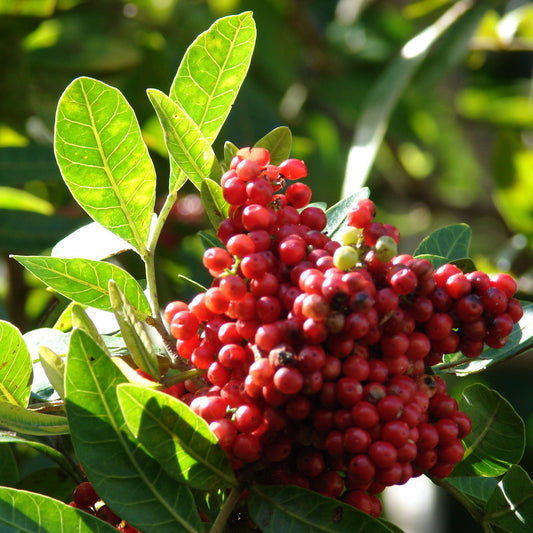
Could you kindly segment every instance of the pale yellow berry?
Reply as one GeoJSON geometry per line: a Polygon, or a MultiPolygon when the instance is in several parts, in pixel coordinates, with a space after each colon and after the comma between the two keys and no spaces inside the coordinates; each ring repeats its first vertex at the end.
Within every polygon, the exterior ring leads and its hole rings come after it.
{"type": "Polygon", "coordinates": [[[375,247],[374,246],[377,259],[382,262],[387,262],[391,260],[397,253],[397,244],[393,238],[389,236],[385,235],[378,238],[375,247]]]}
{"type": "Polygon", "coordinates": [[[341,240],[342,244],[347,245],[351,245],[356,244],[359,240],[361,236],[361,229],[349,226],[343,229],[341,236],[341,240]]]}
{"type": "Polygon", "coordinates": [[[359,261],[359,253],[354,247],[345,245],[340,247],[335,250],[333,257],[333,262],[334,266],[342,270],[347,271],[353,269],[359,261]]]}

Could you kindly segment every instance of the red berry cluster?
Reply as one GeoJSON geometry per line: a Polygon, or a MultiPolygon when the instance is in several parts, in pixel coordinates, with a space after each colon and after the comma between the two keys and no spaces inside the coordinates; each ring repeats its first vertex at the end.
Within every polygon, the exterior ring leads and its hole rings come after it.
{"type": "Polygon", "coordinates": [[[84,481],[75,488],[73,495],[73,501],[70,502],[70,506],[84,511],[97,517],[114,526],[117,530],[129,533],[138,533],[138,530],[124,521],[113,512],[101,499],[90,482],[84,481]]]}
{"type": "Polygon", "coordinates": [[[447,477],[465,453],[461,440],[472,430],[468,416],[457,409],[457,402],[447,394],[443,379],[430,375],[428,368],[441,361],[443,355],[461,350],[469,358],[480,354],[485,344],[501,348],[523,311],[514,296],[517,284],[505,273],[491,277],[481,272],[465,273],[450,263],[435,270],[430,261],[396,253],[400,235],[395,227],[374,222],[375,207],[371,199],[358,200],[347,215],[348,226],[340,244],[325,235],[326,215],[319,207],[309,206],[311,191],[304,183],[292,183],[280,194],[287,180],[303,178],[307,174],[304,162],[292,158],[277,166],[271,165],[268,151],[262,148],[246,148],[239,150],[221,181],[224,196],[230,205],[230,215],[218,228],[218,237],[225,247],[206,249],[202,262],[214,278],[212,286],[189,302],[171,302],[164,311],[179,354],[205,373],[210,386],[199,388],[188,380],[170,392],[184,401],[209,424],[237,471],[248,463],[262,462],[265,466],[262,482],[295,484],[344,501],[376,517],[382,508],[376,495],[389,485],[402,484],[426,471],[437,477],[447,477]]]}

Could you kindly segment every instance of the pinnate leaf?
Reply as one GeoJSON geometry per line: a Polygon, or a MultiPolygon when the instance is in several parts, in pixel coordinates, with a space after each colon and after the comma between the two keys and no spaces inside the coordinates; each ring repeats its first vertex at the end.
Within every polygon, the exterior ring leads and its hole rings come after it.
{"type": "MultiPolygon", "coordinates": [[[[165,142],[171,158],[190,181],[199,189],[203,180],[210,177],[216,179],[220,177],[222,173],[220,165],[209,142],[195,123],[180,106],[163,93],[155,89],[149,89],[147,93],[160,121],[165,137],[165,142]]],[[[175,184],[171,184],[171,192],[176,188],[175,184]]]]}
{"type": "Polygon", "coordinates": [[[55,153],[63,177],[73,196],[94,220],[130,243],[141,255],[145,256],[155,198],[155,171],[134,112],[120,91],[95,79],[82,77],[73,81],[64,92],[58,104],[55,128],[55,153]]]}
{"type": "Polygon", "coordinates": [[[470,227],[466,224],[457,224],[444,227],[433,232],[428,236],[424,238],[413,254],[416,257],[428,254],[445,258],[449,262],[456,260],[467,258],[469,255],[469,250],[472,234],[470,227]]]}
{"type": "Polygon", "coordinates": [[[144,533],[198,533],[203,531],[191,493],[184,485],[177,484],[131,435],[128,431],[118,403],[116,387],[127,380],[98,343],[81,330],[75,329],[71,335],[66,374],[66,407],[71,429],[72,438],[76,454],[95,490],[117,514],[144,533]]]}
{"type": "Polygon", "coordinates": [[[237,483],[226,454],[218,444],[215,436],[210,430],[207,423],[193,412],[188,406],[170,395],[133,384],[129,384],[118,387],[119,403],[129,429],[159,462],[168,474],[194,488],[210,490],[235,486],[237,483]]]}
{"type": "Polygon", "coordinates": [[[455,468],[453,474],[457,476],[477,476],[496,477],[502,475],[514,464],[519,462],[523,454],[525,446],[525,428],[524,423],[511,405],[497,392],[481,384],[474,384],[464,390],[459,401],[459,409],[465,412],[470,416],[472,423],[472,432],[464,439],[465,449],[465,457],[455,468]]]}
{"type": "Polygon", "coordinates": [[[28,404],[31,388],[32,365],[30,353],[24,340],[19,330],[13,325],[5,321],[0,321],[0,401],[7,402],[17,406],[26,407],[28,404]]]}
{"type": "Polygon", "coordinates": [[[351,506],[342,503],[338,501],[295,486],[269,486],[255,485],[250,488],[249,505],[249,514],[263,533],[278,533],[282,531],[289,531],[293,533],[364,533],[368,531],[375,533],[392,533],[390,529],[384,524],[351,506]]]}
{"type": "Polygon", "coordinates": [[[141,313],[150,315],[150,306],[139,284],[129,273],[117,266],[110,263],[78,258],[58,258],[43,256],[14,256],[15,259],[42,281],[57,292],[78,303],[104,310],[111,311],[112,307],[109,299],[108,282],[112,278],[121,289],[135,308],[141,313]]]}

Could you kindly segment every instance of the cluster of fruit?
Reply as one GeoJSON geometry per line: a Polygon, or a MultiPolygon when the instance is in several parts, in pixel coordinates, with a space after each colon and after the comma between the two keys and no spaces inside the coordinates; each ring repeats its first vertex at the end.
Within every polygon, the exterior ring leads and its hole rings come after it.
{"type": "Polygon", "coordinates": [[[168,391],[185,402],[208,423],[237,471],[252,462],[266,467],[256,475],[262,482],[298,485],[344,501],[376,517],[382,510],[377,494],[389,486],[402,483],[425,472],[440,478],[448,476],[465,452],[461,441],[471,430],[470,418],[458,409],[457,402],[447,394],[444,381],[431,373],[430,367],[441,361],[443,355],[459,351],[471,358],[481,353],[485,345],[500,348],[523,313],[515,297],[516,283],[508,274],[491,276],[481,272],[464,273],[456,266],[448,263],[435,270],[429,260],[396,253],[400,234],[394,226],[374,222],[375,207],[371,199],[358,199],[351,208],[339,243],[326,234],[327,217],[320,207],[309,205],[312,191],[306,184],[292,181],[307,176],[304,162],[290,158],[277,166],[271,164],[268,150],[258,147],[239,149],[220,183],[229,208],[229,216],[219,226],[217,236],[224,246],[206,249],[202,261],[214,279],[210,288],[187,303],[174,300],[164,310],[180,356],[190,361],[191,366],[205,370],[207,386],[198,388],[197,382],[185,381],[168,391]]]}
{"type": "Polygon", "coordinates": [[[92,484],[88,481],[84,481],[75,488],[73,495],[73,499],[69,505],[78,509],[80,509],[101,519],[115,527],[117,530],[128,533],[139,533],[137,529],[128,524],[115,514],[101,499],[96,492],[92,484]]]}

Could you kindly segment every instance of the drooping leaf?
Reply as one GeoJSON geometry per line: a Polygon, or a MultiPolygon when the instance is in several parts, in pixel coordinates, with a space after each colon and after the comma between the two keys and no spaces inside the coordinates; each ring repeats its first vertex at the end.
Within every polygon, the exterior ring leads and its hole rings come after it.
{"type": "Polygon", "coordinates": [[[133,249],[132,245],[95,221],[74,231],[57,243],[52,249],[51,256],[61,258],[82,258],[94,260],[102,260],[127,250],[133,249]]]}
{"type": "Polygon", "coordinates": [[[454,469],[453,476],[477,476],[496,477],[502,475],[514,464],[519,462],[523,454],[525,446],[525,428],[524,423],[510,404],[498,393],[481,384],[474,384],[464,390],[459,401],[459,409],[465,412],[470,416],[472,423],[472,432],[464,439],[465,449],[465,457],[454,469]]]}
{"type": "Polygon", "coordinates": [[[27,407],[30,395],[31,385],[32,364],[29,351],[19,330],[15,326],[8,322],[4,321],[0,321],[0,401],[7,402],[16,406],[27,407]]]}
{"type": "Polygon", "coordinates": [[[51,203],[24,190],[10,187],[0,186],[0,209],[6,209],[28,211],[42,214],[43,215],[52,215],[55,209],[51,203]]]}
{"type": "Polygon", "coordinates": [[[27,435],[47,436],[54,435],[61,435],[69,433],[69,427],[67,419],[63,416],[46,414],[26,409],[20,406],[1,401],[0,404],[0,426],[4,427],[15,432],[27,435]]]}
{"type": "Polygon", "coordinates": [[[198,36],[185,53],[171,87],[170,98],[181,106],[186,113],[197,126],[210,145],[215,140],[231,109],[233,103],[248,71],[255,43],[256,33],[255,23],[251,11],[218,19],[207,31],[198,36]]]}
{"type": "Polygon", "coordinates": [[[54,389],[63,400],[65,398],[64,391],[64,386],[65,364],[64,359],[46,346],[42,346],[39,351],[39,358],[42,366],[50,382],[54,389]]]}
{"type": "Polygon", "coordinates": [[[213,227],[217,229],[221,221],[227,217],[228,213],[228,205],[223,196],[221,185],[208,178],[202,181],[201,186],[201,196],[203,205],[206,213],[213,227]]]}
{"type": "Polygon", "coordinates": [[[459,376],[463,376],[484,370],[495,364],[525,353],[533,346],[533,304],[522,302],[524,314],[519,323],[514,325],[512,333],[509,335],[507,343],[501,349],[488,348],[483,351],[481,355],[473,359],[462,357],[459,360],[458,354],[449,354],[444,356],[443,363],[435,367],[437,371],[444,371],[449,373],[453,373],[459,376]]]}
{"type": "Polygon", "coordinates": [[[165,393],[149,390],[144,387],[128,383],[117,388],[119,403],[129,429],[159,462],[168,474],[194,488],[210,490],[235,486],[237,483],[226,454],[218,444],[215,435],[210,431],[207,423],[199,417],[184,403],[165,393]]]}
{"type": "Polygon", "coordinates": [[[374,85],[368,92],[368,96],[362,107],[361,115],[357,123],[351,148],[349,153],[342,193],[343,197],[364,185],[375,159],[389,123],[390,117],[404,91],[427,56],[434,43],[455,23],[467,12],[474,7],[482,12],[489,8],[486,6],[459,2],[454,4],[435,21],[403,46],[399,54],[389,65],[374,85]]]}
{"type": "Polygon", "coordinates": [[[290,156],[292,145],[292,135],[290,129],[284,125],[271,131],[257,142],[256,142],[254,146],[269,149],[271,164],[278,165],[288,158],[290,156]]]}
{"type": "Polygon", "coordinates": [[[204,533],[191,493],[187,487],[176,483],[133,437],[128,431],[118,403],[116,387],[127,380],[101,347],[82,330],[75,329],[72,334],[67,362],[66,383],[66,405],[74,447],[78,458],[96,491],[117,514],[144,533],[204,533]]]}
{"type": "Polygon", "coordinates": [[[390,529],[382,523],[353,507],[302,488],[291,486],[270,486],[254,485],[250,488],[249,503],[249,512],[254,522],[260,528],[263,533],[278,533],[282,531],[289,531],[293,533],[363,533],[369,531],[376,533],[391,533],[390,529]]]}
{"type": "Polygon", "coordinates": [[[157,361],[157,356],[153,349],[152,344],[143,324],[136,315],[135,310],[115,282],[110,279],[109,286],[110,301],[116,317],[119,323],[123,338],[134,362],[138,367],[158,381],[161,373],[157,361]]]}
{"type": "Polygon", "coordinates": [[[73,81],[64,92],[58,104],[55,128],[55,153],[63,177],[73,196],[94,220],[130,243],[141,255],[145,256],[155,199],[155,170],[143,140],[138,122],[132,109],[120,91],[95,79],[82,77],[73,81]]]}
{"type": "Polygon", "coordinates": [[[126,295],[134,307],[141,313],[150,315],[150,306],[139,284],[129,273],[112,263],[75,258],[70,259],[42,256],[14,256],[15,259],[42,281],[56,291],[70,299],[79,303],[100,309],[111,311],[112,307],[109,299],[108,284],[109,279],[113,279],[126,295]]]}
{"type": "Polygon", "coordinates": [[[446,258],[448,262],[455,260],[466,258],[469,256],[469,250],[472,234],[470,227],[466,224],[455,224],[438,229],[423,239],[413,254],[414,257],[425,255],[432,255],[446,258]]]}
{"type": "Polygon", "coordinates": [[[344,226],[348,212],[353,203],[360,199],[368,198],[370,195],[370,190],[365,187],[354,193],[340,201],[326,210],[327,220],[325,231],[332,239],[340,229],[344,226]]]}
{"type": "Polygon", "coordinates": [[[509,532],[514,533],[529,533],[533,527],[533,482],[525,470],[521,467],[517,465],[513,465],[498,484],[492,495],[487,503],[485,510],[484,522],[492,524],[509,532]]]}
{"type": "Polygon", "coordinates": [[[57,500],[41,494],[4,487],[0,487],[0,528],[4,533],[39,532],[70,533],[75,532],[80,533],[116,533],[116,528],[104,521],[81,510],[77,509],[57,500]]]}

